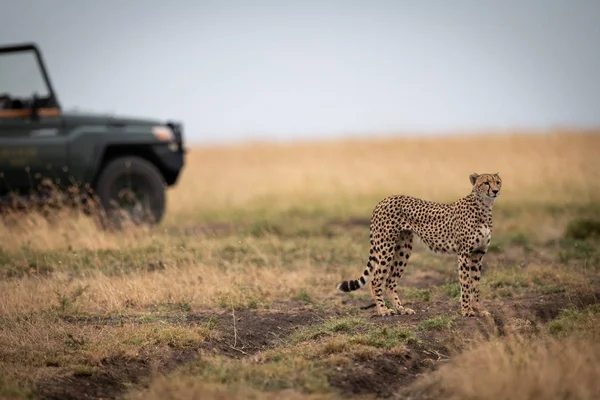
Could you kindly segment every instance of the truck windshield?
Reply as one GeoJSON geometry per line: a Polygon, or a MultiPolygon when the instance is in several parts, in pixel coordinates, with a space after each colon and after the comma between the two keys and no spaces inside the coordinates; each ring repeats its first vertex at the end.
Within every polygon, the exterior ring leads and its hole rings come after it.
{"type": "Polygon", "coordinates": [[[43,98],[48,97],[49,92],[37,60],[36,53],[32,50],[7,53],[0,53],[0,96],[4,95],[14,99],[31,99],[35,93],[39,97],[43,98]]]}

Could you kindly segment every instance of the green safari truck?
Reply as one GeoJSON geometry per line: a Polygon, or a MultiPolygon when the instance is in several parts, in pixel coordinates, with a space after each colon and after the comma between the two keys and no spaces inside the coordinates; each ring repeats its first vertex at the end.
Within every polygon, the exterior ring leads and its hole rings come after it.
{"type": "Polygon", "coordinates": [[[122,118],[117,116],[63,111],[54,89],[40,51],[34,42],[0,47],[0,207],[6,209],[19,204],[43,205],[60,200],[61,204],[87,203],[97,205],[105,221],[114,221],[124,217],[138,224],[158,224],[163,217],[166,204],[166,190],[177,183],[185,161],[183,125],[179,122],[150,119],[122,118]]]}

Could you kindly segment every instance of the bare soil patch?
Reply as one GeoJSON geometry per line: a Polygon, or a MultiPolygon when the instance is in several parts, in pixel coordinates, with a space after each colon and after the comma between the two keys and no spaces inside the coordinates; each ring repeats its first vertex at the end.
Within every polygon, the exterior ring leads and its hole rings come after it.
{"type": "Polygon", "coordinates": [[[54,400],[63,399],[67,400],[74,399],[92,399],[105,398],[109,399],[114,398],[125,390],[127,383],[137,383],[149,375],[150,367],[144,360],[131,360],[119,358],[104,360],[98,370],[87,372],[75,372],[66,376],[61,376],[37,383],[36,391],[38,398],[43,399],[54,400]]]}
{"type": "Polygon", "coordinates": [[[323,320],[328,314],[305,307],[297,308],[293,307],[286,310],[274,311],[237,310],[233,312],[227,311],[217,315],[196,314],[190,315],[190,321],[204,321],[208,318],[215,318],[217,322],[218,336],[205,342],[203,348],[212,352],[237,358],[253,354],[283,343],[285,338],[301,327],[310,325],[323,320]]]}
{"type": "Polygon", "coordinates": [[[354,359],[351,368],[338,372],[330,377],[330,384],[334,387],[338,388],[343,395],[374,395],[378,398],[390,397],[394,393],[400,388],[412,382],[423,368],[423,359],[417,351],[413,350],[404,355],[390,354],[384,354],[379,356],[377,360],[367,359],[368,360],[354,359]]]}

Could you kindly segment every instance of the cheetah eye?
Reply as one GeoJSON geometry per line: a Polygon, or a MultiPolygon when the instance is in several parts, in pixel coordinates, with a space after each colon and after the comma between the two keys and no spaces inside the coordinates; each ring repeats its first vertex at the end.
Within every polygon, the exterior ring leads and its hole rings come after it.
{"type": "Polygon", "coordinates": [[[497,180],[496,185],[500,185],[501,183],[502,182],[498,181],[497,180]]]}

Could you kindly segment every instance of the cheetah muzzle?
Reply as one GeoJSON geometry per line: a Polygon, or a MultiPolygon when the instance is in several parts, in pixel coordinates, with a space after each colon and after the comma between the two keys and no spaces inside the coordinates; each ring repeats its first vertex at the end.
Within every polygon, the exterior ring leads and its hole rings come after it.
{"type": "Polygon", "coordinates": [[[360,279],[343,281],[336,287],[343,292],[350,292],[364,287],[371,277],[370,288],[379,315],[384,316],[399,314],[403,315],[416,313],[411,309],[402,306],[397,291],[398,282],[409,260],[413,247],[413,239],[415,235],[431,250],[436,253],[456,254],[458,259],[458,274],[461,290],[461,312],[463,316],[488,315],[488,312],[480,308],[479,285],[482,267],[482,260],[490,245],[492,230],[492,207],[500,192],[502,181],[498,173],[492,174],[480,174],[474,173],[469,176],[472,187],[471,193],[450,204],[433,202],[405,195],[396,195],[385,198],[376,205],[373,211],[370,224],[370,247],[367,265],[360,279]],[[391,309],[384,304],[383,293],[383,285],[395,308],[391,309]]]}

